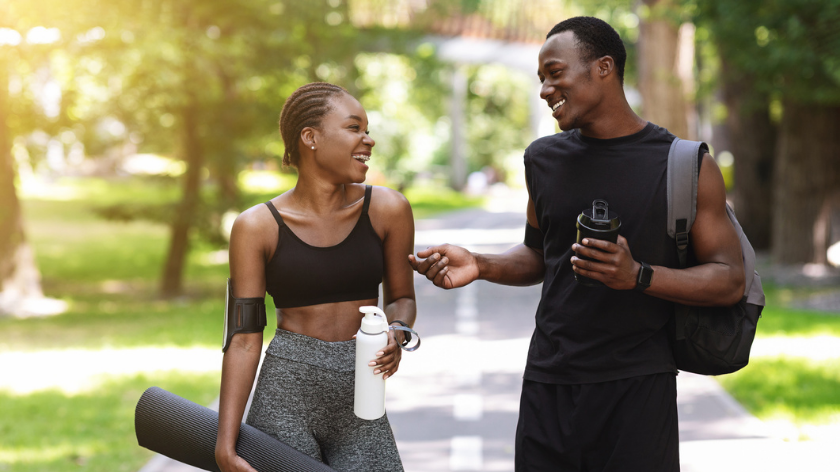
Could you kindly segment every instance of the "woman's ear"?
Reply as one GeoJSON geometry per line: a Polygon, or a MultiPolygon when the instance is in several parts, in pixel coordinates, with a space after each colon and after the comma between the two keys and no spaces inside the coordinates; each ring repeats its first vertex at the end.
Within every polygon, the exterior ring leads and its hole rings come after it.
{"type": "Polygon", "coordinates": [[[316,133],[314,129],[310,127],[306,127],[301,130],[300,138],[304,146],[313,150],[317,147],[316,140],[316,133]]]}

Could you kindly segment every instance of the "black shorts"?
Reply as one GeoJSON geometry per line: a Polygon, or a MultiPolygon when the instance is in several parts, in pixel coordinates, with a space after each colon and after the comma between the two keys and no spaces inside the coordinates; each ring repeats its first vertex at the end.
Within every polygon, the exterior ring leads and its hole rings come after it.
{"type": "Polygon", "coordinates": [[[679,445],[676,397],[676,376],[672,373],[663,373],[606,382],[576,385],[548,384],[524,380],[515,443],[515,472],[609,471],[614,472],[679,472],[679,445]]]}

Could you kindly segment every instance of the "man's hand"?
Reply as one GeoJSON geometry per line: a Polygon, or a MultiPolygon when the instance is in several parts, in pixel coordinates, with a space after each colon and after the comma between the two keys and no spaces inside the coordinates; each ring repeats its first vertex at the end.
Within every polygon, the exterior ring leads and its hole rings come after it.
{"type": "Polygon", "coordinates": [[[450,289],[464,286],[476,280],[479,276],[479,268],[475,256],[469,251],[461,247],[446,244],[439,246],[431,247],[417,253],[416,257],[410,254],[408,258],[413,269],[423,275],[437,286],[446,289],[450,289]]]}
{"type": "Polygon", "coordinates": [[[632,256],[626,240],[623,236],[619,235],[616,243],[590,238],[583,239],[582,244],[573,244],[572,249],[576,254],[571,259],[575,273],[604,283],[607,287],[618,290],[630,290],[635,288],[638,272],[641,264],[635,261],[632,256]],[[597,261],[591,261],[582,259],[577,255],[589,257],[597,261]]]}

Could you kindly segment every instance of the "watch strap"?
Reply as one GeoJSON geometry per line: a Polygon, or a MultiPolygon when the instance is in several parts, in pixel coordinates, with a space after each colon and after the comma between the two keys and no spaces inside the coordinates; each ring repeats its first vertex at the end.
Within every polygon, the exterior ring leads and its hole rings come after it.
{"type": "Polygon", "coordinates": [[[640,268],[638,273],[637,278],[635,289],[639,291],[643,291],[650,287],[653,273],[653,270],[650,265],[644,262],[640,262],[640,268]]]}

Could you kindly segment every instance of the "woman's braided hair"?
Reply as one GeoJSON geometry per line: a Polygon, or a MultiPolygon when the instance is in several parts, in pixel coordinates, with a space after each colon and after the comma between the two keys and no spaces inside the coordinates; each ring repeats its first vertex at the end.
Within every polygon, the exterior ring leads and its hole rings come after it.
{"type": "Polygon", "coordinates": [[[285,150],[282,161],[283,165],[296,166],[300,159],[300,153],[298,148],[300,133],[305,127],[319,128],[323,118],[331,109],[330,100],[333,97],[342,93],[349,93],[343,88],[333,84],[322,82],[314,82],[300,87],[287,98],[281,113],[279,125],[281,136],[284,142],[285,150]]]}

